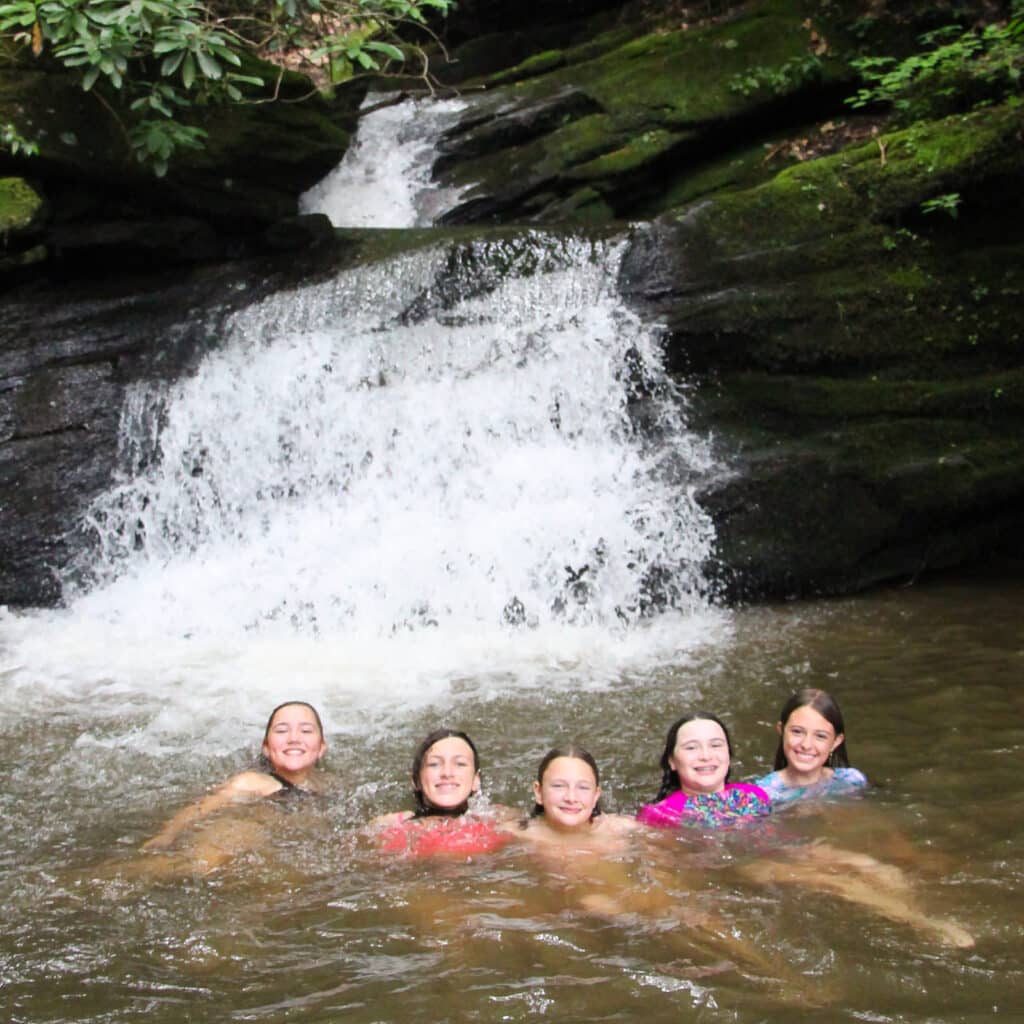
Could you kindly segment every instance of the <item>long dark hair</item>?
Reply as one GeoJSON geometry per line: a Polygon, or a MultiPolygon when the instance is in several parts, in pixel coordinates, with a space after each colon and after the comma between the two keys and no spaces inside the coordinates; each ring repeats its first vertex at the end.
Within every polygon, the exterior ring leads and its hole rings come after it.
{"type": "MultiPolygon", "coordinates": [[[[595,759],[586,749],[574,744],[552,748],[542,759],[538,768],[536,779],[538,783],[542,784],[546,770],[555,759],[562,757],[577,759],[582,761],[590,767],[595,777],[595,785],[600,787],[600,773],[595,759]]],[[[529,817],[538,817],[544,814],[543,804],[535,803],[529,817]]],[[[599,798],[591,812],[590,821],[600,815],[602,811],[599,798]]]]}
{"type": "Polygon", "coordinates": [[[730,768],[725,777],[727,783],[731,773],[732,747],[730,735],[724,723],[716,716],[709,712],[698,710],[685,715],[672,724],[668,732],[665,747],[661,759],[662,779],[660,788],[652,803],[658,803],[670,794],[681,789],[681,784],[677,772],[671,767],[669,760],[673,754],[680,728],[692,720],[708,720],[717,724],[722,730],[726,740],[730,761],[730,768]]]}
{"type": "Polygon", "coordinates": [[[469,805],[468,799],[454,808],[438,808],[428,802],[424,796],[420,782],[420,776],[424,760],[431,747],[441,740],[448,738],[457,738],[465,742],[472,751],[474,768],[474,774],[479,772],[479,757],[477,749],[470,737],[465,732],[443,728],[431,732],[417,747],[413,758],[411,770],[415,807],[413,818],[420,818],[434,816],[457,817],[466,813],[469,805]]]}
{"type": "Polygon", "coordinates": [[[845,738],[845,729],[843,717],[837,701],[826,691],[814,688],[806,688],[792,695],[782,708],[779,719],[782,728],[775,756],[774,770],[778,771],[788,767],[788,762],[784,750],[783,735],[787,721],[794,711],[801,707],[810,707],[828,721],[834,729],[836,736],[843,736],[842,742],[832,751],[826,763],[827,767],[849,767],[849,759],[845,738]]]}

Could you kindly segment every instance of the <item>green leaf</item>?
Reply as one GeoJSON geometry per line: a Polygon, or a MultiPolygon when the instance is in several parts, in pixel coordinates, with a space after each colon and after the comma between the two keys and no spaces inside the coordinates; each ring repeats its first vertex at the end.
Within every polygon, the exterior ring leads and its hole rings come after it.
{"type": "Polygon", "coordinates": [[[388,43],[375,41],[369,41],[364,44],[365,50],[371,50],[382,53],[389,58],[402,62],[405,58],[403,51],[396,46],[388,43]]]}
{"type": "Polygon", "coordinates": [[[185,56],[185,51],[179,50],[165,57],[161,64],[160,69],[161,74],[165,76],[172,76],[177,70],[185,56]]]}
{"type": "Polygon", "coordinates": [[[223,74],[220,64],[213,56],[204,51],[197,51],[196,56],[200,68],[205,77],[215,80],[221,78],[223,74]]]}

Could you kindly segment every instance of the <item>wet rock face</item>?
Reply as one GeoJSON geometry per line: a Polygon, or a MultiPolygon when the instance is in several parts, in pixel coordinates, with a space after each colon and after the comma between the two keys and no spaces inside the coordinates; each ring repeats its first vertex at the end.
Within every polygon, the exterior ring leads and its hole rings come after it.
{"type": "Polygon", "coordinates": [[[882,581],[915,579],[920,573],[1021,550],[1017,511],[1024,500],[1024,324],[1018,298],[1024,288],[1024,208],[1006,178],[1007,161],[1015,161],[1023,114],[1011,106],[890,135],[885,165],[871,145],[799,167],[751,190],[709,198],[635,229],[619,285],[639,311],[665,325],[669,365],[687,382],[694,426],[714,436],[723,471],[699,484],[700,501],[715,519],[719,539],[717,574],[732,597],[755,598],[850,592],[882,581]],[[919,212],[930,180],[920,170],[945,152],[939,171],[950,188],[972,196],[973,220],[933,222],[919,212]]]}
{"type": "Polygon", "coordinates": [[[240,264],[145,278],[134,276],[84,286],[66,282],[29,284],[6,295],[0,330],[0,604],[49,606],[60,599],[59,574],[87,538],[81,518],[93,497],[110,485],[118,468],[118,427],[125,388],[140,378],[174,378],[186,372],[218,338],[223,320],[237,305],[253,299],[262,287],[272,286],[272,278],[240,264]]]}

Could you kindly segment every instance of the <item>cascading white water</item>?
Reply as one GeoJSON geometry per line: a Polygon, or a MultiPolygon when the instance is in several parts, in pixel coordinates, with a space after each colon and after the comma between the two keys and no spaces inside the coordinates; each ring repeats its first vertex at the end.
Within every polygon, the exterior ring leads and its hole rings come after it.
{"type": "Polygon", "coordinates": [[[387,228],[430,226],[448,209],[457,204],[459,190],[443,189],[431,184],[431,168],[436,157],[435,140],[445,128],[450,127],[467,104],[460,99],[436,100],[394,97],[371,93],[365,100],[358,134],[339,165],[300,199],[300,210],[305,213],[325,213],[336,226],[387,228]]]}
{"type": "MultiPolygon", "coordinates": [[[[626,415],[629,367],[650,379],[661,376],[653,334],[620,307],[605,283],[615,277],[614,256],[578,242],[564,245],[555,270],[505,281],[496,292],[463,302],[421,323],[401,325],[393,319],[436,274],[438,253],[408,257],[386,268],[345,275],[332,285],[269,301],[236,317],[228,343],[193,377],[162,398],[143,390],[131,397],[124,432],[130,445],[152,434],[154,416],[163,419],[158,466],[114,490],[93,510],[104,554],[94,571],[114,589],[136,587],[159,565],[163,631],[189,637],[245,632],[385,636],[409,628],[481,629],[521,620],[530,625],[635,622],[654,566],[670,571],[687,608],[704,599],[697,565],[709,554],[710,530],[690,499],[667,488],[658,475],[659,448],[645,452],[626,415]],[[209,606],[196,610],[195,572],[202,571],[209,606]]],[[[675,421],[677,404],[661,404],[674,447],[689,442],[675,421]]]]}
{"type": "Polygon", "coordinates": [[[197,733],[215,747],[285,697],[300,694],[347,721],[391,707],[448,700],[453,688],[544,685],[603,686],[651,660],[679,663],[724,621],[709,605],[700,567],[712,550],[712,526],[677,478],[680,462],[697,474],[710,464],[704,443],[685,432],[683,399],[662,372],[657,332],[626,310],[615,289],[621,245],[523,232],[513,238],[434,247],[264,301],[235,315],[221,344],[187,380],[137,388],[125,402],[122,433],[124,478],[89,511],[97,545],[83,555],[65,612],[0,616],[3,676],[29,706],[71,702],[158,708],[135,740],[143,747],[197,733]],[[638,389],[658,426],[645,437],[635,430],[628,408],[638,389]]]}

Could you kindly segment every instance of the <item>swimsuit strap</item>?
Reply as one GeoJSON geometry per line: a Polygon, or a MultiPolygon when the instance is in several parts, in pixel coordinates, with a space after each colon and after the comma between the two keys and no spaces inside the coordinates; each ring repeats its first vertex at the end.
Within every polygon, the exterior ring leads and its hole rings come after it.
{"type": "Polygon", "coordinates": [[[452,819],[461,817],[468,812],[468,800],[456,807],[447,809],[441,808],[436,808],[430,805],[425,806],[423,809],[418,809],[413,812],[412,818],[407,820],[422,820],[430,818],[445,818],[452,819]]]}
{"type": "Polygon", "coordinates": [[[299,791],[299,789],[296,785],[275,772],[271,770],[266,773],[281,784],[282,790],[287,791],[299,791]]]}

